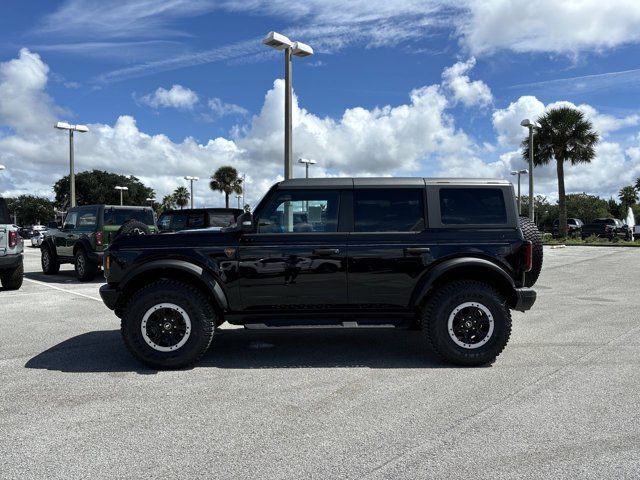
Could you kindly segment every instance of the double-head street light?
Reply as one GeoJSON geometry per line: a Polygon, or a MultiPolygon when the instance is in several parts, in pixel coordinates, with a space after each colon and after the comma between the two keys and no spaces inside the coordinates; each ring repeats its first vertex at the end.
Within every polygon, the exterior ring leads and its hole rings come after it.
{"type": "Polygon", "coordinates": [[[301,164],[305,165],[305,178],[309,178],[309,166],[318,163],[314,160],[310,159],[301,158],[297,161],[301,164]]]}
{"type": "Polygon", "coordinates": [[[123,191],[127,191],[128,189],[128,187],[124,186],[115,186],[114,189],[120,191],[120,204],[122,207],[123,203],[123,191]]]}
{"type": "Polygon", "coordinates": [[[520,178],[522,174],[527,174],[529,170],[525,169],[520,170],[512,171],[511,170],[511,175],[517,175],[517,199],[518,197],[517,204],[518,213],[520,216],[521,212],[521,187],[520,178]]]}
{"type": "Polygon", "coordinates": [[[193,182],[199,180],[199,177],[195,176],[185,176],[184,179],[188,181],[190,181],[190,191],[191,209],[195,208],[194,207],[193,187],[193,182]]]}
{"type": "Polygon", "coordinates": [[[278,50],[284,51],[285,67],[285,114],[284,123],[285,127],[284,138],[284,175],[285,179],[289,179],[293,177],[292,156],[293,158],[292,136],[292,56],[303,57],[309,56],[313,54],[313,50],[310,46],[300,42],[293,42],[287,37],[276,32],[270,32],[263,40],[263,44],[278,50]]]}
{"type": "Polygon", "coordinates": [[[54,128],[69,131],[70,178],[70,195],[71,207],[75,207],[76,205],[75,183],[74,162],[74,132],[85,133],[89,131],[88,127],[84,125],[72,125],[66,122],[57,122],[54,126],[54,128]]]}
{"type": "Polygon", "coordinates": [[[529,151],[530,149],[529,161],[529,217],[531,221],[535,221],[534,216],[535,212],[534,205],[534,145],[533,140],[534,130],[542,128],[538,122],[532,121],[528,119],[521,120],[521,126],[525,127],[529,129],[529,151]]]}

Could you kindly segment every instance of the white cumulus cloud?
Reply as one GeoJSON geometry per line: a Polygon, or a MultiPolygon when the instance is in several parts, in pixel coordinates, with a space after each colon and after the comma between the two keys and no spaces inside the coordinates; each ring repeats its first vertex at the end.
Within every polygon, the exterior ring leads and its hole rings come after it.
{"type": "Polygon", "coordinates": [[[190,110],[198,103],[199,99],[197,94],[191,89],[175,84],[168,90],[164,88],[160,87],[154,92],[150,93],[139,98],[138,101],[147,105],[153,108],[173,108],[190,110]]]}
{"type": "Polygon", "coordinates": [[[476,61],[474,57],[470,57],[466,62],[458,62],[452,66],[445,69],[442,75],[444,87],[450,89],[454,101],[463,103],[467,107],[478,105],[483,106],[489,105],[492,102],[493,98],[490,88],[484,82],[480,80],[471,81],[467,74],[475,65],[476,61]]]}

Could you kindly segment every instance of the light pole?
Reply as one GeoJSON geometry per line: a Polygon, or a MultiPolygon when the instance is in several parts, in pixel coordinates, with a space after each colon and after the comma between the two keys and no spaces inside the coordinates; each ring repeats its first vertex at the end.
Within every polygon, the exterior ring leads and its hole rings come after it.
{"type": "Polygon", "coordinates": [[[70,167],[70,194],[71,208],[76,206],[75,182],[74,163],[74,132],[85,133],[89,131],[87,126],[83,125],[72,125],[66,122],[57,122],[54,126],[54,128],[69,131],[70,167]]]}
{"type": "Polygon", "coordinates": [[[243,195],[240,194],[236,195],[238,208],[239,210],[241,207],[241,202],[242,196],[243,195]]]}
{"type": "Polygon", "coordinates": [[[530,149],[529,161],[529,217],[531,221],[535,221],[534,214],[535,214],[534,201],[534,144],[533,142],[534,130],[542,127],[538,122],[533,122],[528,119],[521,120],[521,126],[525,127],[529,129],[529,151],[530,149]]]}
{"type": "Polygon", "coordinates": [[[154,204],[155,199],[151,197],[146,198],[146,201],[149,202],[150,202],[150,206],[154,207],[153,206],[153,202],[154,204]]]}
{"type": "Polygon", "coordinates": [[[522,214],[521,213],[521,187],[520,178],[522,174],[527,174],[529,170],[525,169],[521,169],[523,170],[511,171],[511,175],[517,175],[517,195],[518,199],[517,203],[518,215],[522,214]]]}
{"type": "Polygon", "coordinates": [[[127,191],[128,189],[128,187],[122,186],[115,186],[114,189],[120,191],[120,204],[122,207],[123,203],[123,191],[127,191]]]}
{"type": "Polygon", "coordinates": [[[305,178],[309,178],[309,166],[318,163],[314,160],[310,159],[301,158],[297,161],[301,164],[305,165],[305,178]]]}
{"type": "Polygon", "coordinates": [[[285,127],[284,138],[284,175],[285,179],[289,179],[293,177],[292,156],[293,158],[292,138],[292,56],[305,57],[313,54],[313,50],[310,46],[300,42],[293,42],[287,37],[276,32],[270,32],[263,40],[263,44],[278,50],[284,51],[285,67],[285,114],[284,123],[285,127]]]}
{"type": "Polygon", "coordinates": [[[184,179],[188,181],[190,181],[190,193],[191,205],[191,209],[195,208],[194,207],[193,187],[193,182],[199,180],[199,177],[195,176],[185,176],[184,179]]]}

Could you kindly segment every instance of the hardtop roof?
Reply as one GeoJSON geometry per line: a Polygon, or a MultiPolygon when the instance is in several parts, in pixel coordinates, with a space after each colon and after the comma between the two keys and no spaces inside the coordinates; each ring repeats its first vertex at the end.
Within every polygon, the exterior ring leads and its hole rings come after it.
{"type": "Polygon", "coordinates": [[[509,181],[502,179],[480,178],[456,178],[422,177],[339,177],[337,178],[298,178],[285,180],[278,183],[278,188],[347,188],[370,187],[419,187],[427,185],[510,185],[509,181]]]}

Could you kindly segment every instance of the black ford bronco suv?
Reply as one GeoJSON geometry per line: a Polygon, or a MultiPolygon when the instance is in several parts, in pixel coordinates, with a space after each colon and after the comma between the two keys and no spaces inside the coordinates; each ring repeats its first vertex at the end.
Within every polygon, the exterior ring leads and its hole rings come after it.
{"type": "Polygon", "coordinates": [[[123,340],[133,355],[153,368],[179,368],[197,361],[210,346],[216,327],[225,321],[247,327],[362,326],[390,326],[422,329],[427,344],[447,362],[470,366],[492,363],[507,344],[511,329],[511,310],[528,311],[537,297],[531,288],[538,276],[542,262],[540,235],[533,223],[518,217],[512,184],[504,180],[395,178],[288,179],[273,186],[252,213],[241,214],[236,227],[217,232],[210,231],[117,238],[103,258],[107,283],[99,289],[104,303],[120,317],[123,340]]]}
{"type": "Polygon", "coordinates": [[[76,275],[80,281],[90,281],[95,277],[101,264],[104,252],[116,237],[130,235],[157,233],[153,211],[150,207],[132,206],[88,205],[68,209],[62,228],[52,230],[46,234],[41,246],[41,264],[43,272],[48,275],[58,274],[61,264],[66,263],[74,264],[76,275]]]}

